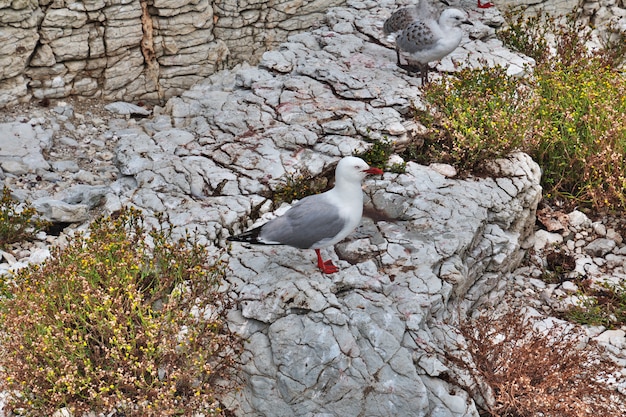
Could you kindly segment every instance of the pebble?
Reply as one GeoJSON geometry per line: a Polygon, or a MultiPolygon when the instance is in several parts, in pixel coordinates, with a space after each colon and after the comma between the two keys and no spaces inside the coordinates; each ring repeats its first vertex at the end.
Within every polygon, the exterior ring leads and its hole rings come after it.
{"type": "Polygon", "coordinates": [[[561,289],[567,293],[573,294],[574,293],[578,292],[578,286],[571,281],[566,281],[561,285],[561,289]]]}
{"type": "Polygon", "coordinates": [[[563,236],[557,233],[551,233],[544,230],[538,230],[534,235],[534,250],[538,251],[546,248],[552,246],[559,244],[563,241],[563,236]]]}
{"type": "Polygon", "coordinates": [[[587,228],[591,226],[591,221],[585,214],[578,210],[574,210],[568,214],[569,221],[569,225],[573,228],[573,231],[578,231],[587,228]]]}
{"type": "Polygon", "coordinates": [[[585,246],[584,251],[588,254],[592,256],[600,257],[604,256],[613,250],[617,245],[616,241],[606,238],[600,238],[592,241],[592,242],[585,246]]]}

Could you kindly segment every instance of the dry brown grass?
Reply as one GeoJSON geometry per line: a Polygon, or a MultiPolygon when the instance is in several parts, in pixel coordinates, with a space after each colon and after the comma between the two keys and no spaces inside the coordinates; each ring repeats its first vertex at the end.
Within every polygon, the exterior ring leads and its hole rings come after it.
{"type": "Polygon", "coordinates": [[[461,327],[461,332],[467,342],[464,350],[471,355],[473,367],[458,356],[450,355],[449,359],[472,373],[474,381],[490,388],[491,392],[480,391],[481,397],[493,399],[485,406],[484,415],[494,417],[558,417],[613,416],[624,415],[626,398],[606,381],[615,381],[617,366],[606,357],[602,348],[595,343],[587,343],[582,330],[564,322],[554,321],[552,326],[543,326],[540,318],[524,316],[521,311],[513,311],[497,317],[482,316],[467,322],[461,327]]]}

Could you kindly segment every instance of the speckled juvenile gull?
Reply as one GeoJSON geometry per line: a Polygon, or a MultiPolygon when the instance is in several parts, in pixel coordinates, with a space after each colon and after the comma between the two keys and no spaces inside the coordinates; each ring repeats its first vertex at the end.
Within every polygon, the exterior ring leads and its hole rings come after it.
{"type": "MultiPolygon", "coordinates": [[[[463,31],[460,26],[464,23],[471,24],[465,12],[455,8],[446,9],[442,12],[437,20],[432,15],[420,16],[418,12],[407,10],[402,17],[394,13],[384,24],[385,32],[400,28],[403,23],[405,26],[396,37],[397,65],[409,71],[417,71],[421,73],[422,83],[426,83],[428,79],[429,62],[437,61],[448,55],[458,47],[463,35],[463,31]],[[401,52],[408,55],[406,67],[402,65],[400,59],[401,52]],[[411,23],[406,24],[409,19],[415,17],[411,23]]],[[[417,11],[422,11],[426,7],[417,5],[417,11]]],[[[404,9],[399,9],[398,14],[404,9]]]]}
{"type": "Polygon", "coordinates": [[[306,197],[295,204],[283,215],[253,229],[238,235],[229,237],[228,241],[235,241],[268,245],[286,245],[302,249],[315,249],[317,256],[318,266],[323,273],[333,273],[339,270],[330,260],[324,261],[321,256],[320,249],[335,244],[342,240],[357,227],[361,219],[363,208],[362,180],[369,174],[383,174],[382,170],[367,165],[362,159],[354,157],[345,157],[338,163],[335,173],[335,187],[324,193],[306,197]]]}

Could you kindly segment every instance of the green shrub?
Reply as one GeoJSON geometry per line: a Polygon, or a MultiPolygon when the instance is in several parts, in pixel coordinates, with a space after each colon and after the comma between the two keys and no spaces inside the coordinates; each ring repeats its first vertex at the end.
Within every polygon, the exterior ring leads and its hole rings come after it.
{"type": "Polygon", "coordinates": [[[580,324],[589,325],[600,325],[610,328],[617,328],[626,325],[626,282],[621,282],[616,285],[611,285],[606,283],[598,285],[589,280],[585,280],[578,283],[580,301],[578,304],[570,306],[563,314],[566,319],[580,324]]]}
{"type": "Polygon", "coordinates": [[[398,173],[405,173],[406,163],[395,163],[388,167],[387,166],[390,157],[395,151],[394,143],[386,139],[381,140],[374,140],[371,147],[367,150],[356,155],[354,155],[362,159],[371,166],[385,170],[386,168],[389,172],[398,173]]]}
{"type": "Polygon", "coordinates": [[[626,77],[615,69],[622,57],[615,51],[623,51],[625,42],[613,42],[607,50],[591,51],[585,47],[590,35],[570,18],[563,24],[548,23],[556,32],[555,57],[538,53],[533,47],[547,44],[545,30],[536,29],[541,21],[531,19],[513,24],[504,38],[513,43],[513,47],[536,57],[537,63],[532,76],[525,78],[509,77],[501,67],[461,71],[452,79],[446,78],[429,84],[425,89],[426,111],[417,113],[420,120],[429,130],[418,162],[437,161],[453,164],[463,171],[476,171],[484,160],[506,156],[510,151],[521,150],[529,154],[543,169],[542,183],[546,195],[568,198],[574,204],[624,209],[626,205],[626,77]]]}
{"type": "Polygon", "coordinates": [[[463,69],[455,78],[446,78],[429,84],[425,90],[425,98],[428,104],[424,111],[418,111],[417,116],[429,130],[420,162],[442,162],[454,165],[462,171],[476,171],[485,160],[503,157],[523,146],[529,123],[525,110],[531,100],[531,90],[518,79],[507,75],[504,69],[498,67],[492,68],[486,67],[479,70],[463,69]]]}
{"type": "Polygon", "coordinates": [[[0,249],[5,249],[9,244],[30,239],[39,231],[48,227],[49,223],[36,217],[37,212],[29,203],[21,204],[11,196],[10,189],[4,185],[0,199],[0,249]]]}
{"type": "Polygon", "coordinates": [[[325,176],[315,177],[306,169],[303,169],[292,173],[287,173],[279,179],[279,182],[274,191],[271,197],[276,207],[280,206],[281,203],[285,202],[289,203],[295,200],[299,200],[307,196],[322,192],[329,182],[325,176]]]}
{"type": "Polygon", "coordinates": [[[72,239],[65,249],[55,249],[47,263],[22,269],[15,275],[11,298],[0,301],[0,344],[4,353],[0,357],[0,389],[12,392],[8,407],[22,414],[36,416],[47,415],[64,406],[79,415],[87,411],[106,412],[114,410],[126,416],[156,416],[191,415],[193,411],[201,411],[208,415],[221,415],[216,398],[222,392],[233,389],[232,374],[241,347],[239,341],[226,327],[224,315],[230,305],[228,297],[218,290],[223,274],[220,263],[207,260],[206,248],[189,237],[173,242],[164,224],[157,230],[146,231],[142,216],[137,210],[125,209],[116,217],[101,218],[91,225],[88,233],[72,239]]]}
{"type": "Polygon", "coordinates": [[[567,196],[577,203],[590,203],[596,207],[626,207],[626,165],[624,158],[626,151],[626,79],[606,65],[599,59],[590,58],[572,66],[558,61],[549,67],[538,67],[536,71],[536,90],[537,98],[531,111],[535,117],[526,151],[537,161],[544,171],[544,185],[548,193],[567,196]]]}
{"type": "Polygon", "coordinates": [[[505,29],[499,32],[499,37],[507,46],[532,58],[539,62],[545,62],[549,57],[550,51],[547,36],[550,32],[554,33],[556,26],[552,18],[544,16],[531,16],[527,17],[520,13],[509,12],[504,15],[508,25],[505,29]]]}

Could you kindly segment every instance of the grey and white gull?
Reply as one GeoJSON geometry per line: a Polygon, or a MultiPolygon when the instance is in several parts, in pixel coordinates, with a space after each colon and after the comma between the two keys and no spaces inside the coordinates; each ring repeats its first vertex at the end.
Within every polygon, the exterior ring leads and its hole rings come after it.
{"type": "Polygon", "coordinates": [[[363,208],[362,180],[369,174],[381,175],[383,171],[378,168],[371,167],[361,159],[356,157],[345,157],[338,163],[335,173],[335,184],[332,189],[321,194],[307,196],[296,203],[281,216],[275,218],[260,226],[238,235],[226,238],[226,240],[266,245],[286,245],[302,249],[314,249],[317,255],[318,268],[324,273],[328,274],[337,272],[338,268],[329,260],[324,261],[321,256],[320,249],[336,244],[349,235],[359,224],[362,216],[363,208]]]}
{"type": "Polygon", "coordinates": [[[472,24],[468,19],[467,12],[453,8],[449,8],[442,11],[438,18],[433,6],[426,0],[420,0],[419,5],[402,8],[393,13],[384,23],[383,30],[388,36],[388,40],[395,40],[396,45],[397,65],[407,71],[420,73],[423,85],[428,81],[429,63],[440,60],[455,50],[459,45],[463,35],[462,24],[472,24]],[[407,65],[401,65],[400,54],[407,54],[407,65]]]}

